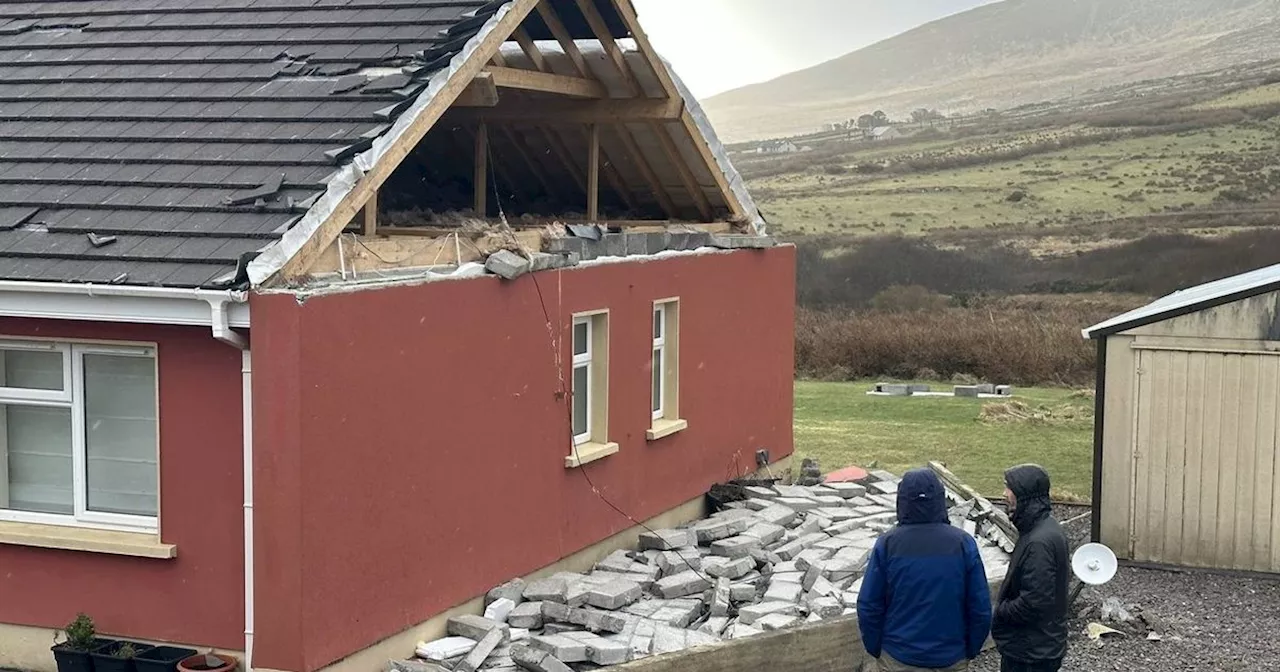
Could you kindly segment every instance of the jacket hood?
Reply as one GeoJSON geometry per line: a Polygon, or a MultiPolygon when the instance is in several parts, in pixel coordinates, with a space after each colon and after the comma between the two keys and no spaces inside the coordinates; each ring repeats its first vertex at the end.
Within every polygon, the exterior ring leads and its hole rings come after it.
{"type": "Polygon", "coordinates": [[[1049,474],[1041,466],[1029,464],[1014,467],[1005,472],[1005,484],[1014,494],[1017,500],[1011,521],[1023,535],[1044,519],[1052,514],[1050,495],[1051,484],[1049,474]]]}
{"type": "Polygon", "coordinates": [[[917,469],[906,473],[898,487],[897,504],[899,523],[903,525],[949,523],[943,485],[936,475],[930,469],[917,469]]]}

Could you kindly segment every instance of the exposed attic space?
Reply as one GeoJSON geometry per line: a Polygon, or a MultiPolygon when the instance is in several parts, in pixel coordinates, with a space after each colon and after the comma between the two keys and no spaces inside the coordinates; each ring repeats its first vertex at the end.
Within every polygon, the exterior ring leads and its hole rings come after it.
{"type": "MultiPolygon", "coordinates": [[[[390,270],[481,261],[498,249],[515,249],[526,255],[562,248],[555,239],[577,236],[592,238],[625,231],[726,233],[751,232],[754,221],[730,184],[731,178],[704,135],[705,119],[695,121],[680,90],[642,37],[627,31],[627,9],[607,18],[602,9],[620,7],[609,0],[542,0],[490,58],[369,199],[304,274],[314,276],[358,270],[390,270]]],[[[643,244],[644,249],[665,249],[655,242],[643,244]]]]}

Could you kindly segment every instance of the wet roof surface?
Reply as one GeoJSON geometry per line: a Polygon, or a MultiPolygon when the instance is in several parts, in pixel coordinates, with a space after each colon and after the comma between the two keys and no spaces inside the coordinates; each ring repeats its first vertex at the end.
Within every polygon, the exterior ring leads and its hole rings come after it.
{"type": "MultiPolygon", "coordinates": [[[[307,209],[339,166],[370,145],[422,91],[429,76],[443,67],[505,2],[476,0],[60,0],[0,3],[0,279],[194,287],[224,286],[235,281],[238,263],[280,237],[307,209]]],[[[587,28],[570,25],[576,38],[587,28]]]]}

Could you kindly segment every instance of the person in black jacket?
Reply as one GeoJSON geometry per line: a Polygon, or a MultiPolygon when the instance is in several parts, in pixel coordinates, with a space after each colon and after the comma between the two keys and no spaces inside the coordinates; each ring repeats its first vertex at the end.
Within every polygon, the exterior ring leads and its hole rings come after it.
{"type": "Polygon", "coordinates": [[[1070,569],[1066,537],[1060,525],[1051,515],[1049,474],[1037,465],[1021,465],[1005,472],[1006,496],[1014,524],[1020,536],[1013,553],[1008,573],[1000,591],[993,619],[992,634],[1002,659],[1001,672],[1057,672],[1061,667],[1067,646],[1067,604],[1070,569]]]}

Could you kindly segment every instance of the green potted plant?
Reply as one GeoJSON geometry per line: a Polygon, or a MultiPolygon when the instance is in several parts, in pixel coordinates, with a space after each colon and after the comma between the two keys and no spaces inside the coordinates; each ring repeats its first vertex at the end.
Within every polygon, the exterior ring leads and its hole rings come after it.
{"type": "Polygon", "coordinates": [[[112,644],[114,640],[98,637],[93,620],[85,613],[78,613],[75,619],[65,627],[62,633],[65,641],[55,643],[51,649],[59,672],[94,672],[94,666],[91,654],[102,647],[112,644]]]}
{"type": "Polygon", "coordinates": [[[184,659],[197,654],[196,650],[185,648],[169,646],[159,646],[139,654],[135,659],[135,667],[137,672],[176,672],[178,664],[184,659]]]}
{"type": "Polygon", "coordinates": [[[91,653],[94,666],[94,672],[135,672],[135,659],[138,655],[146,652],[153,648],[151,645],[122,640],[111,643],[98,649],[91,653]]]}

